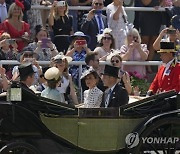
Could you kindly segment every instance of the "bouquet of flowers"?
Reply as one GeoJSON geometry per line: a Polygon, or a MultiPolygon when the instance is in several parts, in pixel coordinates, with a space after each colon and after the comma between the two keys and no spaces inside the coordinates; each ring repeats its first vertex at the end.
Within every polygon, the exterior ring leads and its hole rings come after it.
{"type": "Polygon", "coordinates": [[[147,82],[147,78],[146,76],[142,76],[142,75],[135,71],[136,72],[128,72],[130,76],[131,84],[133,88],[134,95],[139,95],[137,94],[143,95],[147,95],[146,94],[149,88],[150,84],[150,83],[147,82]],[[137,93],[138,91],[138,94],[137,93]]]}

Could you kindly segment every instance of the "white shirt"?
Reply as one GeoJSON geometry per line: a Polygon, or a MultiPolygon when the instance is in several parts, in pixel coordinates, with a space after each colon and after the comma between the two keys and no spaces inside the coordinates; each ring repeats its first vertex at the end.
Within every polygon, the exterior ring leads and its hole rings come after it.
{"type": "Polygon", "coordinates": [[[109,102],[110,96],[114,89],[116,85],[115,83],[115,85],[108,89],[107,92],[108,90],[108,94],[106,98],[105,104],[105,108],[107,108],[109,104],[109,102]],[[111,91],[111,93],[109,93],[110,89],[111,91]]]}
{"type": "Polygon", "coordinates": [[[169,75],[170,71],[169,73],[169,68],[174,60],[173,58],[171,61],[170,61],[166,64],[165,65],[165,69],[163,74],[163,78],[165,75],[169,75]]]}
{"type": "Polygon", "coordinates": [[[7,12],[6,3],[2,4],[0,4],[0,16],[1,24],[7,17],[7,12]]]}

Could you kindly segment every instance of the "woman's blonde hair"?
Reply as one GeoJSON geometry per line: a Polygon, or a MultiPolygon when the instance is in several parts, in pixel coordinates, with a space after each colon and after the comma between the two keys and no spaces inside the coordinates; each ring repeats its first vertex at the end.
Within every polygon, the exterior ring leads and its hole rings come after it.
{"type": "MultiPolygon", "coordinates": [[[[20,7],[17,5],[15,4],[17,3],[12,3],[9,8],[8,12],[8,16],[7,19],[11,19],[12,17],[13,12],[15,7],[18,6],[16,7],[20,8],[22,7],[20,7]]],[[[21,12],[18,18],[18,19],[20,22],[23,18],[23,14],[22,9],[21,10],[21,12]]]]}
{"type": "Polygon", "coordinates": [[[127,39],[128,35],[132,35],[137,37],[138,39],[137,38],[138,43],[142,44],[141,43],[141,38],[139,33],[137,29],[135,28],[131,28],[133,29],[129,30],[129,33],[128,31],[127,36],[125,42],[126,46],[128,44],[128,40],[127,39]]]}
{"type": "Polygon", "coordinates": [[[10,39],[11,37],[9,33],[5,32],[4,31],[0,37],[0,41],[4,40],[5,39],[10,39]]]}
{"type": "MultiPolygon", "coordinates": [[[[54,13],[53,15],[56,20],[60,18],[60,15],[58,13],[58,5],[56,8],[55,6],[54,13]]],[[[64,13],[68,18],[68,5],[66,1],[65,0],[65,5],[66,9],[65,9],[64,13]]]]}

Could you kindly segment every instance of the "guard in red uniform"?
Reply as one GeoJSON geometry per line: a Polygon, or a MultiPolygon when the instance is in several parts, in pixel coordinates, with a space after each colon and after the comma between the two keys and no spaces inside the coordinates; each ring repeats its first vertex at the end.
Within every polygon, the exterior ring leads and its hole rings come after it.
{"type": "Polygon", "coordinates": [[[180,63],[178,63],[176,57],[175,59],[175,54],[176,52],[174,48],[174,42],[161,42],[160,45],[160,51],[156,51],[159,53],[162,60],[163,64],[159,69],[149,89],[147,93],[148,96],[156,94],[167,91],[174,90],[178,93],[180,92],[180,63]]]}

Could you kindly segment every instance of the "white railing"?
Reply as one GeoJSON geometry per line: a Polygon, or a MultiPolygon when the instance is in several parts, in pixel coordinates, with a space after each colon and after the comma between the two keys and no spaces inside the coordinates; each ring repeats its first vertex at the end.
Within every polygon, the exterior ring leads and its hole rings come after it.
{"type": "MultiPolygon", "coordinates": [[[[125,7],[125,10],[128,11],[165,11],[165,8],[164,7],[160,7],[157,9],[156,9],[153,7],[125,7]]],[[[93,7],[88,6],[69,6],[69,10],[89,10],[93,7]]],[[[36,5],[32,5],[31,8],[32,9],[47,10],[49,10],[51,8],[51,4],[50,6],[37,5],[36,3],[36,5]]],[[[103,10],[106,10],[106,7],[104,7],[103,10]]]]}
{"type": "MultiPolygon", "coordinates": [[[[160,61],[141,61],[143,62],[139,61],[123,61],[122,64],[125,65],[149,65],[158,66],[162,64],[162,62],[160,61]]],[[[20,63],[19,61],[13,60],[0,60],[0,66],[5,65],[19,65],[20,63]]],[[[79,76],[83,75],[82,74],[82,65],[86,65],[84,61],[73,61],[68,64],[70,65],[78,65],[79,67],[79,76]]],[[[50,61],[38,61],[39,65],[49,65],[50,63],[50,61]]],[[[109,63],[109,62],[104,61],[100,61],[100,65],[110,64],[109,63]]],[[[82,102],[82,91],[80,88],[80,98],[82,102]]],[[[79,87],[81,87],[81,82],[79,79],[79,87]]]]}
{"type": "MultiPolygon", "coordinates": [[[[162,64],[162,62],[160,61],[123,61],[122,64],[125,65],[150,65],[157,66],[162,64]]],[[[18,65],[20,64],[19,61],[13,60],[0,60],[0,65],[18,65]]],[[[73,61],[68,64],[73,65],[80,65],[78,66],[82,65],[86,65],[84,61],[73,61]]],[[[39,61],[37,62],[41,65],[49,65],[50,63],[50,61],[39,61]]],[[[110,64],[109,63],[109,62],[104,61],[100,61],[100,65],[110,64]]]]}

